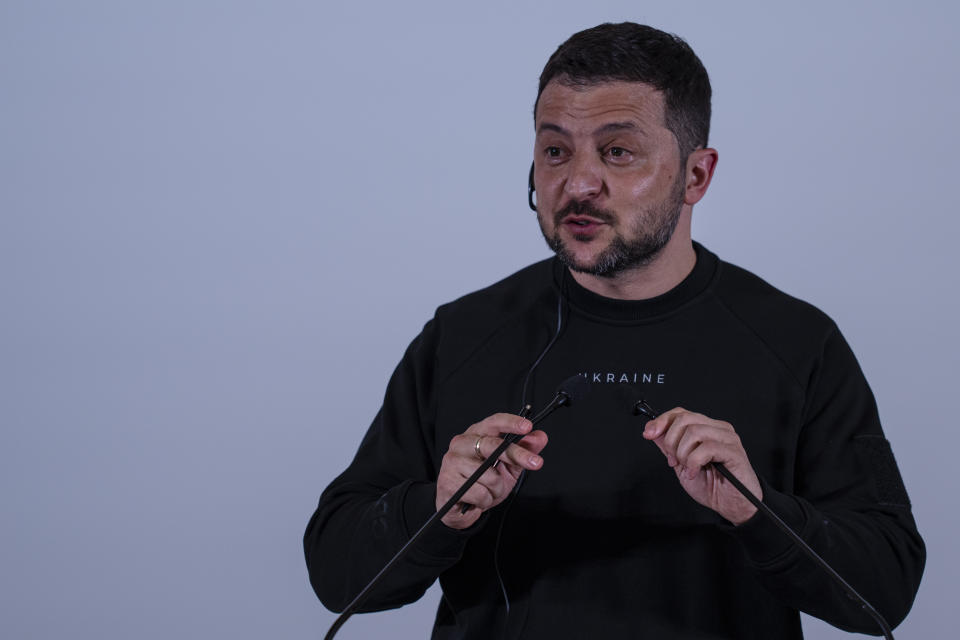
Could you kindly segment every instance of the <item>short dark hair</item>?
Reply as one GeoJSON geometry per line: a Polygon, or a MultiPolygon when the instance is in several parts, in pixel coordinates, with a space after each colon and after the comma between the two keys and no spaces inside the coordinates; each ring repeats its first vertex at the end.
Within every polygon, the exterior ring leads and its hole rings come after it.
{"type": "Polygon", "coordinates": [[[707,147],[711,110],[711,88],[707,73],[700,60],[686,42],[679,37],[648,26],[625,22],[620,24],[605,23],[577,33],[561,44],[547,62],[541,74],[534,115],[542,92],[552,79],[570,86],[586,86],[611,81],[641,82],[652,86],[664,94],[665,126],[675,135],[683,158],[698,147],[707,147]]]}

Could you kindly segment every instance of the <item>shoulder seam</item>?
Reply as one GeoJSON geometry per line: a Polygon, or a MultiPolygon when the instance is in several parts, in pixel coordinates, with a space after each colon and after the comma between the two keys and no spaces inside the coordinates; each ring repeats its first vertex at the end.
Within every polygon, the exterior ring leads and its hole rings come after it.
{"type": "Polygon", "coordinates": [[[750,332],[755,338],[781,365],[801,390],[804,390],[806,386],[804,382],[799,379],[793,370],[779,353],[752,326],[730,307],[724,299],[714,290],[712,293],[718,304],[725,310],[742,326],[750,332]]]}
{"type": "MultiPolygon", "coordinates": [[[[476,344],[469,352],[462,355],[457,363],[452,363],[450,369],[445,372],[442,378],[438,379],[437,384],[442,386],[461,369],[492,340],[519,317],[523,317],[528,311],[536,305],[542,293],[538,293],[530,298],[523,306],[512,310],[512,312],[504,314],[503,320],[495,326],[490,328],[483,337],[478,338],[476,344]]],[[[485,288],[462,297],[438,308],[435,317],[438,327],[447,324],[439,322],[439,318],[444,308],[452,305],[468,297],[487,294],[493,289],[513,276],[509,276],[485,288]]],[[[547,280],[545,290],[550,292],[549,280],[547,280]]],[[[527,269],[548,262],[546,260],[531,266],[527,269]]],[[[443,340],[443,330],[441,330],[441,344],[443,340]]],[[[438,357],[440,345],[438,343],[438,352],[434,357],[438,357]]]]}
{"type": "Polygon", "coordinates": [[[444,385],[447,380],[453,376],[468,362],[473,358],[475,354],[482,350],[487,343],[503,330],[503,327],[509,323],[510,318],[516,317],[514,315],[506,319],[494,328],[484,337],[478,342],[474,349],[465,355],[444,375],[442,379],[438,380],[438,385],[444,385]]]}

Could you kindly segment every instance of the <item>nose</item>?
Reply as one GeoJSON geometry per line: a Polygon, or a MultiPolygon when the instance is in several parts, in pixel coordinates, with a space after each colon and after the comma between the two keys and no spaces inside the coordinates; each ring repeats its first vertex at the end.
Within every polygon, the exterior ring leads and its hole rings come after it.
{"type": "Polygon", "coordinates": [[[602,163],[588,154],[577,154],[568,164],[569,172],[565,181],[564,190],[565,194],[571,199],[579,201],[596,197],[603,191],[603,171],[602,163]]]}

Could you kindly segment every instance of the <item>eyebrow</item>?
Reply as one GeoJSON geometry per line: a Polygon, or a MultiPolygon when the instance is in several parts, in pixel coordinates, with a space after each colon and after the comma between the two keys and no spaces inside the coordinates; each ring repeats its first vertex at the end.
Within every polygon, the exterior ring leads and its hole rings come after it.
{"type": "MultiPolygon", "coordinates": [[[[629,121],[617,122],[604,124],[593,132],[593,136],[611,133],[616,131],[633,130],[642,131],[637,124],[629,121]]],[[[569,135],[568,131],[562,127],[556,124],[548,122],[544,122],[538,127],[537,134],[541,133],[545,131],[553,131],[565,135],[569,135]]]]}
{"type": "Polygon", "coordinates": [[[602,134],[625,130],[638,130],[640,129],[635,123],[627,121],[628,122],[618,122],[605,124],[594,132],[594,135],[598,134],[602,134]]]}
{"type": "Polygon", "coordinates": [[[547,131],[552,131],[563,134],[569,134],[566,130],[558,125],[549,122],[541,123],[537,130],[537,134],[547,131]]]}

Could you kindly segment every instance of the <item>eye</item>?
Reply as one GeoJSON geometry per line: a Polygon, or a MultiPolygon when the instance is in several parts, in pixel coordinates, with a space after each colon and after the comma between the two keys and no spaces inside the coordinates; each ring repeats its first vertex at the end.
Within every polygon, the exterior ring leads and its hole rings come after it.
{"type": "Polygon", "coordinates": [[[543,147],[543,154],[548,162],[552,164],[562,162],[567,159],[569,154],[565,148],[557,145],[547,145],[543,147]]]}
{"type": "Polygon", "coordinates": [[[616,162],[624,162],[632,159],[632,153],[627,149],[617,146],[612,146],[605,149],[604,155],[608,158],[616,162]]]}

